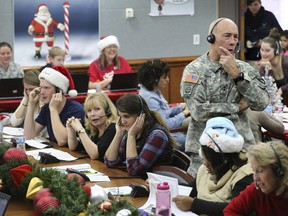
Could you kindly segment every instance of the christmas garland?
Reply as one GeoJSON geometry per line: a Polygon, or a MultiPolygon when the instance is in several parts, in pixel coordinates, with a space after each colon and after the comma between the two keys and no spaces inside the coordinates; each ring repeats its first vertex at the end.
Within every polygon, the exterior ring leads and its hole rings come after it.
{"type": "Polygon", "coordinates": [[[101,216],[99,215],[116,216],[128,215],[135,216],[148,215],[147,213],[139,210],[128,201],[119,199],[101,201],[96,203],[92,203],[90,186],[86,185],[84,179],[79,175],[73,173],[68,174],[52,169],[42,169],[33,164],[29,161],[25,152],[16,148],[8,148],[10,147],[0,142],[0,176],[1,184],[0,191],[11,195],[15,199],[29,199],[34,208],[37,215],[77,216],[101,216]]]}

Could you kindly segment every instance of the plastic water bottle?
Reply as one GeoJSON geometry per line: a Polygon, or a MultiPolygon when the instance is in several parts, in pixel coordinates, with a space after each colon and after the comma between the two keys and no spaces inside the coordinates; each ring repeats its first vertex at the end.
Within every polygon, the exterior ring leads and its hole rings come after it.
{"type": "Polygon", "coordinates": [[[157,185],[156,200],[156,215],[167,216],[171,216],[171,193],[169,185],[167,182],[162,182],[164,183],[160,183],[157,185]]]}
{"type": "Polygon", "coordinates": [[[17,132],[16,141],[16,147],[23,150],[24,151],[26,151],[25,142],[24,132],[22,128],[19,128],[17,132]]]}
{"type": "Polygon", "coordinates": [[[282,99],[278,99],[276,103],[274,105],[274,117],[280,121],[283,122],[283,104],[281,100],[282,99]]]}
{"type": "Polygon", "coordinates": [[[0,143],[3,143],[3,125],[0,119],[0,143]]]}

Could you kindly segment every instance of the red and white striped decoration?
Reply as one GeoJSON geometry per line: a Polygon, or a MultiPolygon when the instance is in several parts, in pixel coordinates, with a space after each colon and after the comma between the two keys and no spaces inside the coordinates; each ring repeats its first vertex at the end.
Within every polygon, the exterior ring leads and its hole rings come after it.
{"type": "Polygon", "coordinates": [[[63,3],[64,11],[64,25],[65,29],[64,30],[65,46],[65,50],[66,58],[65,60],[69,60],[71,57],[69,51],[69,6],[70,8],[69,2],[65,2],[63,3]]]}

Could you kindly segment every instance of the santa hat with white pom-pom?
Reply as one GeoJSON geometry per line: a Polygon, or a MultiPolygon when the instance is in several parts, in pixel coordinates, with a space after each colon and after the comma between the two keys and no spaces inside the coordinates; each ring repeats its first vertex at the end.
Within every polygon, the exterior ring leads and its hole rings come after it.
{"type": "Polygon", "coordinates": [[[48,82],[62,90],[65,95],[70,87],[68,94],[71,97],[76,97],[78,93],[75,89],[75,87],[73,79],[71,75],[67,69],[65,67],[61,66],[54,66],[53,68],[45,67],[39,75],[39,79],[44,79],[48,81],[48,82]]]}

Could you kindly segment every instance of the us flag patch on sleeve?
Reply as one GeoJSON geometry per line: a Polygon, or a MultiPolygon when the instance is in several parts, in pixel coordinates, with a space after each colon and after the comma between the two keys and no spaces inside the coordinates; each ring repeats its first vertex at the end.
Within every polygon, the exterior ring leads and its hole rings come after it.
{"type": "Polygon", "coordinates": [[[192,74],[188,73],[190,74],[186,74],[184,81],[185,82],[193,83],[197,83],[199,79],[199,76],[196,74],[192,74]]]}

